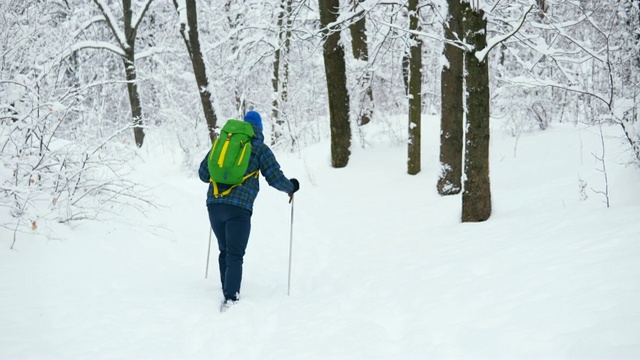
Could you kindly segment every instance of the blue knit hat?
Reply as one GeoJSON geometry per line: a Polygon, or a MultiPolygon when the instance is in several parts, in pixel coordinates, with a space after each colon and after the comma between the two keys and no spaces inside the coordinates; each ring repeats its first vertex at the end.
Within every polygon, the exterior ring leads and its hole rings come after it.
{"type": "Polygon", "coordinates": [[[244,118],[244,121],[251,123],[254,125],[261,131],[263,130],[262,121],[261,117],[259,113],[255,111],[251,111],[247,112],[244,118]]]}

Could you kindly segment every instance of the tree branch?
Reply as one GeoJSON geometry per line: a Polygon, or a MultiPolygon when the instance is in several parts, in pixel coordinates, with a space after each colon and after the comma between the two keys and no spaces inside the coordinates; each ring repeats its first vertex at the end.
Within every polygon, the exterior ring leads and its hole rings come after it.
{"type": "Polygon", "coordinates": [[[131,22],[135,25],[132,28],[133,32],[136,33],[139,26],[143,19],[145,14],[148,10],[150,6],[150,5],[153,0],[147,0],[146,5],[145,3],[144,7],[138,16],[133,18],[131,22]]]}
{"type": "Polygon", "coordinates": [[[72,34],[71,38],[76,38],[81,35],[84,31],[94,24],[104,21],[106,22],[106,17],[104,16],[95,16],[81,25],[81,26],[76,32],[72,34]]]}
{"type": "Polygon", "coordinates": [[[109,9],[107,5],[103,3],[103,0],[93,0],[100,10],[105,18],[105,20],[111,30],[122,50],[125,50],[129,48],[129,46],[123,33],[115,26],[116,22],[115,18],[109,9]]]}
{"type": "Polygon", "coordinates": [[[106,42],[100,41],[82,41],[77,43],[76,43],[69,48],[69,50],[64,53],[61,58],[63,59],[69,56],[75,52],[84,49],[100,49],[109,51],[125,59],[126,55],[123,49],[115,45],[106,42]]]}
{"type": "Polygon", "coordinates": [[[490,42],[485,49],[480,50],[475,53],[476,58],[477,57],[478,61],[483,62],[490,51],[498,45],[504,42],[518,33],[524,24],[527,17],[534,7],[532,4],[524,14],[517,27],[516,27],[509,33],[505,35],[496,37],[496,38],[490,40],[490,42]]]}

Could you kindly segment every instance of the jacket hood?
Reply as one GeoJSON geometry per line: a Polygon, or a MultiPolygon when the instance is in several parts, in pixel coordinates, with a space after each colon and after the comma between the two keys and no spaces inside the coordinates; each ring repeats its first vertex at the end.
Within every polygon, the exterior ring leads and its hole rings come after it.
{"type": "Polygon", "coordinates": [[[253,123],[254,135],[254,136],[251,142],[253,146],[256,146],[261,144],[264,143],[264,135],[262,131],[254,124],[253,123]]]}

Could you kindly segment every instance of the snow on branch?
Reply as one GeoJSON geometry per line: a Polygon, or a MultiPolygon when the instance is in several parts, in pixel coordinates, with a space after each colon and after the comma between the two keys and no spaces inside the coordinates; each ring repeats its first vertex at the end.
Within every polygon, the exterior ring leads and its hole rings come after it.
{"type": "Polygon", "coordinates": [[[69,92],[49,99],[27,97],[20,121],[7,121],[0,132],[0,161],[3,165],[4,171],[0,181],[0,207],[5,208],[11,216],[1,219],[0,226],[11,230],[14,234],[11,249],[16,244],[17,234],[36,231],[40,223],[50,221],[65,222],[90,218],[96,219],[106,213],[128,207],[141,211],[153,205],[145,194],[143,186],[127,179],[134,166],[128,161],[134,159],[135,153],[116,140],[123,131],[130,129],[131,124],[107,137],[87,135],[84,140],[71,142],[63,139],[58,133],[73,112],[77,111],[75,97],[69,92]]]}
{"type": "Polygon", "coordinates": [[[509,82],[525,87],[549,87],[590,96],[602,102],[605,106],[610,106],[609,100],[607,99],[608,95],[600,94],[596,93],[591,90],[585,88],[584,86],[577,82],[570,84],[561,83],[555,80],[549,79],[544,80],[535,78],[523,77],[516,77],[509,80],[509,82]]]}
{"type": "Polygon", "coordinates": [[[596,52],[591,49],[587,42],[576,39],[576,37],[571,35],[567,31],[567,29],[578,25],[586,21],[590,23],[600,34],[605,34],[605,31],[600,28],[591,18],[588,14],[584,13],[575,19],[554,24],[544,24],[537,22],[531,22],[531,27],[541,30],[551,31],[556,33],[574,44],[586,53],[591,57],[601,62],[605,63],[607,60],[596,52]]]}
{"type": "Polygon", "coordinates": [[[534,7],[532,4],[525,12],[520,20],[518,25],[514,27],[510,33],[500,36],[498,36],[488,40],[487,46],[483,49],[476,52],[475,55],[480,62],[484,61],[490,51],[498,45],[504,42],[518,33],[524,24],[528,15],[534,7]]]}
{"type": "Polygon", "coordinates": [[[62,56],[63,59],[82,49],[101,49],[109,51],[121,57],[126,57],[124,50],[116,45],[112,44],[102,41],[81,41],[72,45],[62,56]]]}
{"type": "Polygon", "coordinates": [[[133,29],[135,31],[137,30],[144,17],[145,13],[147,12],[149,8],[151,3],[154,0],[146,0],[146,2],[144,6],[139,13],[134,15],[132,19],[133,29]]]}
{"type": "Polygon", "coordinates": [[[79,29],[74,32],[71,36],[71,38],[76,38],[81,35],[84,31],[94,24],[99,22],[106,21],[104,16],[99,15],[92,18],[87,21],[81,25],[79,29]]]}
{"type": "Polygon", "coordinates": [[[153,56],[153,55],[167,53],[178,53],[181,51],[180,50],[170,47],[160,47],[154,46],[140,52],[136,55],[136,59],[141,59],[153,56]]]}
{"type": "Polygon", "coordinates": [[[180,27],[180,31],[185,33],[186,36],[188,36],[188,23],[186,5],[185,0],[173,0],[173,3],[175,7],[178,14],[180,27]]]}
{"type": "Polygon", "coordinates": [[[103,15],[104,15],[105,19],[116,39],[122,49],[128,49],[129,47],[126,38],[125,34],[116,26],[117,22],[115,17],[109,8],[107,4],[104,3],[104,0],[93,0],[99,8],[103,15]]]}
{"type": "MultiPolygon", "coordinates": [[[[439,42],[443,42],[444,40],[442,36],[433,34],[428,32],[414,30],[410,30],[397,24],[392,23],[387,21],[377,20],[376,19],[376,23],[383,25],[391,29],[396,30],[399,32],[403,32],[409,34],[413,34],[422,38],[434,40],[439,42]]],[[[469,50],[469,46],[462,43],[458,41],[447,41],[447,43],[461,48],[465,50],[469,50]]]]}

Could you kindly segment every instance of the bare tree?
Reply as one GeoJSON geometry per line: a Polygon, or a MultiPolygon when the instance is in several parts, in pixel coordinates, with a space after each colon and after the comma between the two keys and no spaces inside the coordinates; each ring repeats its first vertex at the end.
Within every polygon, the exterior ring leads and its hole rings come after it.
{"type": "MultiPolygon", "coordinates": [[[[98,136],[82,127],[87,120],[76,116],[87,112],[84,99],[93,97],[90,89],[101,87],[106,82],[94,80],[91,84],[83,84],[80,77],[68,77],[70,72],[78,69],[73,56],[66,57],[59,51],[70,47],[75,38],[69,35],[69,18],[71,6],[67,4],[43,2],[0,3],[0,22],[2,55],[0,65],[0,163],[5,171],[0,178],[0,206],[9,216],[0,218],[0,227],[13,231],[12,249],[19,234],[44,229],[49,221],[66,222],[99,217],[104,213],[130,206],[141,210],[146,202],[143,189],[129,180],[130,161],[138,152],[119,141],[112,141],[131,129],[128,125],[108,135],[98,136]],[[64,62],[70,58],[71,64],[64,62]]],[[[95,23],[104,21],[102,16],[96,16],[83,24],[89,27],[95,23]]],[[[93,41],[93,45],[100,47],[101,43],[93,41]]]]}
{"type": "MultiPolygon", "coordinates": [[[[229,41],[231,44],[231,50],[233,54],[237,54],[240,49],[240,42],[241,40],[238,35],[238,28],[243,26],[243,18],[241,13],[234,13],[232,10],[235,2],[232,0],[227,0],[225,3],[225,12],[227,16],[227,20],[231,35],[229,41]]],[[[239,82],[234,83],[234,93],[236,105],[236,114],[245,114],[246,104],[239,82]]]]}
{"type": "Polygon", "coordinates": [[[640,161],[640,74],[640,44],[640,0],[633,0],[629,3],[625,4],[626,22],[626,26],[630,34],[628,44],[626,47],[630,52],[630,56],[631,60],[625,75],[623,78],[624,83],[632,85],[628,87],[634,89],[632,94],[627,95],[632,98],[631,108],[624,113],[620,122],[626,137],[629,142],[637,160],[640,161]]]}
{"type": "MultiPolygon", "coordinates": [[[[637,111],[640,100],[638,68],[640,68],[640,34],[637,29],[640,24],[640,1],[597,2],[568,2],[554,5],[554,16],[546,16],[543,23],[534,23],[533,28],[543,34],[541,38],[547,40],[547,47],[535,47],[542,50],[542,56],[536,67],[545,67],[545,72],[539,71],[537,77],[530,80],[528,86],[537,81],[539,85],[535,90],[550,89],[568,98],[573,97],[572,117],[593,125],[599,125],[602,121],[619,123],[637,161],[640,161],[640,124],[637,111]]],[[[525,41],[533,38],[528,34],[525,41]]]]}
{"type": "MultiPolygon", "coordinates": [[[[367,42],[366,23],[366,16],[364,10],[358,7],[364,0],[353,0],[353,9],[356,14],[357,20],[351,24],[350,29],[352,40],[352,50],[354,58],[362,61],[366,63],[369,59],[369,54],[367,42]]],[[[365,125],[370,122],[373,115],[373,91],[371,85],[371,80],[372,76],[371,72],[368,68],[363,71],[362,77],[358,80],[359,86],[359,90],[363,93],[359,94],[360,99],[359,110],[359,125],[365,125]]]]}
{"type": "Polygon", "coordinates": [[[409,126],[407,170],[410,175],[418,174],[421,170],[421,136],[422,84],[422,43],[420,39],[416,34],[420,29],[420,25],[418,11],[419,0],[409,0],[408,6],[409,14],[409,28],[410,58],[408,87],[409,109],[409,126]]]}
{"type": "Polygon", "coordinates": [[[345,57],[345,52],[340,40],[340,29],[336,24],[339,13],[339,0],[319,0],[320,21],[325,40],[323,44],[323,54],[328,93],[331,135],[331,151],[332,167],[341,168],[347,166],[350,154],[351,134],[349,115],[349,94],[347,88],[345,57]]]}
{"type": "Polygon", "coordinates": [[[217,116],[212,101],[212,95],[209,89],[209,81],[207,76],[205,64],[201,50],[199,38],[196,2],[195,0],[185,0],[187,6],[183,7],[179,5],[179,0],[172,0],[179,14],[183,11],[186,11],[186,23],[183,21],[184,17],[180,16],[181,21],[180,26],[180,31],[186,47],[190,56],[199,92],[205,118],[207,122],[210,139],[213,143],[217,136],[215,130],[217,123],[217,116]]]}
{"type": "Polygon", "coordinates": [[[463,24],[466,42],[474,48],[465,57],[467,99],[466,114],[467,123],[465,137],[465,154],[464,171],[465,175],[464,188],[462,199],[462,222],[468,222],[486,221],[490,216],[492,209],[489,170],[490,108],[489,70],[487,57],[478,56],[479,51],[487,49],[487,40],[486,36],[487,24],[484,11],[473,5],[466,8],[463,24]]]}
{"type": "Polygon", "coordinates": [[[626,23],[627,27],[631,34],[631,41],[635,46],[634,62],[636,66],[640,68],[640,32],[638,28],[640,25],[640,0],[631,0],[629,3],[625,4],[624,10],[626,14],[626,23]]]}
{"type": "Polygon", "coordinates": [[[137,31],[150,5],[153,0],[145,0],[140,11],[135,16],[132,7],[131,0],[122,0],[124,31],[121,31],[116,24],[116,19],[113,15],[107,3],[102,0],[93,0],[103,15],[107,24],[118,44],[121,51],[118,55],[122,55],[127,83],[127,87],[131,109],[135,142],[138,147],[143,145],[145,134],[143,128],[144,124],[143,113],[138,89],[136,65],[135,64],[135,46],[137,31]]]}
{"type": "Polygon", "coordinates": [[[402,75],[404,86],[404,94],[407,95],[409,94],[409,87],[410,65],[410,51],[406,48],[402,56],[401,63],[402,71],[402,75]]]}
{"type": "Polygon", "coordinates": [[[276,143],[282,135],[282,128],[285,123],[285,118],[286,114],[282,112],[288,97],[289,67],[289,63],[288,58],[291,44],[292,28],[292,21],[291,17],[292,7],[292,0],[281,0],[280,6],[278,10],[277,21],[277,42],[278,46],[275,50],[274,54],[272,84],[273,88],[272,113],[272,118],[275,125],[272,134],[272,144],[276,143]],[[279,72],[282,67],[282,74],[279,72]]]}
{"type": "Polygon", "coordinates": [[[462,166],[464,133],[463,129],[464,123],[464,101],[463,97],[464,77],[464,50],[454,42],[462,42],[462,22],[464,11],[464,7],[460,0],[448,0],[448,13],[444,27],[445,41],[443,52],[445,60],[441,74],[441,122],[440,145],[440,161],[441,171],[437,186],[439,194],[444,195],[458,194],[462,188],[462,166]]]}

